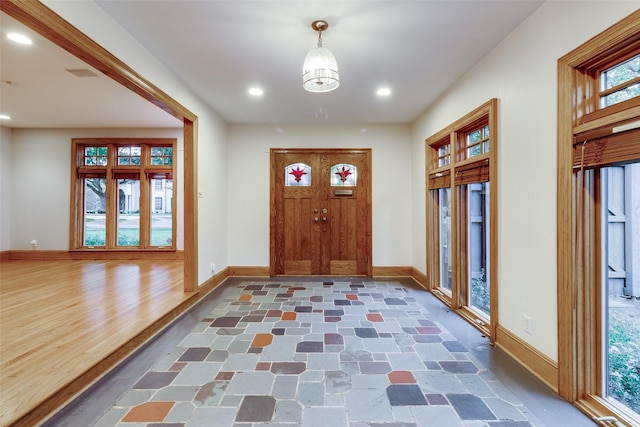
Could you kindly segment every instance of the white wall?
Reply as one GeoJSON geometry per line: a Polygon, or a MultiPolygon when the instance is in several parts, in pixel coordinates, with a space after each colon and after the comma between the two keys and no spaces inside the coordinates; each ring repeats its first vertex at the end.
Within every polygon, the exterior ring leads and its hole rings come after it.
{"type": "Polygon", "coordinates": [[[11,225],[10,249],[15,250],[31,249],[30,241],[36,239],[38,250],[65,250],[69,248],[71,144],[72,138],[118,137],[145,138],[143,137],[174,138],[178,140],[178,186],[177,248],[183,248],[183,191],[180,182],[182,175],[182,129],[12,129],[11,161],[13,170],[10,207],[11,225]]]}
{"type": "Polygon", "coordinates": [[[413,128],[414,167],[420,171],[414,179],[421,178],[421,184],[414,187],[413,199],[421,202],[414,205],[414,236],[419,242],[414,244],[414,258],[419,268],[424,268],[425,249],[424,208],[424,139],[494,97],[499,99],[498,181],[499,229],[498,277],[499,281],[499,323],[552,359],[557,361],[556,244],[556,173],[557,59],[637,9],[638,2],[596,1],[547,1],[497,47],[452,87],[415,122],[413,128]],[[524,332],[524,314],[532,317],[532,335],[524,332]]]}
{"type": "Polygon", "coordinates": [[[411,198],[412,178],[410,169],[411,161],[411,146],[410,127],[406,125],[344,125],[340,126],[308,125],[269,126],[265,125],[229,125],[229,163],[228,171],[229,193],[228,201],[229,217],[229,259],[231,265],[269,266],[269,204],[270,148],[372,148],[372,222],[373,226],[372,247],[373,266],[400,266],[411,265],[411,198]]]}
{"type": "Polygon", "coordinates": [[[221,201],[227,200],[226,125],[216,113],[205,104],[134,38],[96,4],[92,1],[67,1],[43,0],[45,4],[130,67],[197,115],[198,189],[204,196],[198,199],[198,283],[202,283],[210,277],[209,262],[215,261],[219,269],[227,267],[227,208],[221,201]]]}
{"type": "Polygon", "coordinates": [[[10,243],[11,233],[11,205],[12,165],[11,161],[12,153],[12,136],[11,129],[6,127],[0,126],[0,251],[7,251],[11,249],[10,243]]]}

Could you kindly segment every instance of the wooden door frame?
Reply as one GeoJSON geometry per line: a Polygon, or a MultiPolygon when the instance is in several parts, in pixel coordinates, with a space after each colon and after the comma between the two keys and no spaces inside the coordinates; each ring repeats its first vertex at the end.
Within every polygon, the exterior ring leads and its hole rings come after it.
{"type": "Polygon", "coordinates": [[[276,209],[275,205],[276,201],[276,180],[282,179],[279,170],[275,170],[275,156],[281,154],[365,154],[366,158],[366,164],[370,179],[368,190],[365,195],[366,213],[367,211],[366,224],[366,253],[367,259],[366,276],[371,277],[373,273],[372,260],[372,174],[371,162],[372,158],[372,150],[368,148],[353,149],[331,148],[321,149],[323,148],[271,148],[270,153],[270,207],[269,211],[270,219],[270,245],[269,266],[270,276],[276,276],[276,263],[274,262],[276,251],[276,209]]]}

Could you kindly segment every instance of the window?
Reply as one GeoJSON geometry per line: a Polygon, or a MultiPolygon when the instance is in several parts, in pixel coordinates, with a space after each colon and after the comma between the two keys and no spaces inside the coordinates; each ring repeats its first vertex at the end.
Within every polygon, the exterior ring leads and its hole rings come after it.
{"type": "Polygon", "coordinates": [[[495,180],[497,169],[495,159],[497,148],[495,128],[497,100],[493,99],[443,130],[426,140],[427,149],[428,233],[427,267],[429,274],[430,285],[438,297],[494,340],[497,317],[492,307],[497,307],[495,255],[497,251],[496,207],[495,180]]]}
{"type": "Polygon", "coordinates": [[[489,316],[490,310],[489,265],[489,243],[490,239],[489,214],[489,182],[481,182],[461,186],[460,193],[465,195],[465,203],[467,246],[467,274],[468,280],[466,298],[470,308],[481,311],[481,315],[489,316]]]}
{"type": "Polygon", "coordinates": [[[74,157],[75,179],[72,186],[72,200],[79,201],[72,205],[72,249],[123,249],[132,250],[156,248],[173,248],[175,223],[172,194],[173,162],[172,155],[176,141],[172,139],[77,139],[72,141],[74,157]]]}
{"type": "Polygon", "coordinates": [[[636,255],[640,248],[640,233],[632,231],[640,229],[640,180],[640,158],[637,163],[607,167],[600,170],[600,190],[602,229],[603,236],[600,259],[603,266],[600,297],[603,302],[602,310],[603,326],[601,333],[603,344],[600,351],[604,366],[602,395],[640,415],[640,301],[640,258],[636,255]]]}
{"type": "Polygon", "coordinates": [[[450,154],[450,150],[451,144],[447,142],[443,144],[437,149],[437,165],[438,167],[445,166],[449,165],[451,163],[450,154]]]}
{"type": "Polygon", "coordinates": [[[466,146],[466,157],[469,158],[483,154],[489,152],[489,127],[490,126],[486,125],[467,133],[465,136],[466,146]]]}
{"type": "Polygon", "coordinates": [[[439,188],[436,193],[437,197],[437,204],[439,212],[439,260],[440,280],[439,284],[449,296],[451,292],[452,269],[451,260],[451,192],[450,188],[439,188]]]}
{"type": "Polygon", "coordinates": [[[594,418],[607,417],[620,421],[622,425],[640,425],[640,338],[639,305],[640,237],[639,230],[640,182],[640,100],[638,67],[640,59],[640,12],[636,12],[558,60],[558,206],[557,210],[558,238],[558,393],[594,418]]]}
{"type": "Polygon", "coordinates": [[[310,166],[304,163],[294,163],[296,164],[291,164],[285,167],[285,186],[311,186],[312,171],[310,166]]]}
{"type": "Polygon", "coordinates": [[[331,166],[331,179],[330,177],[331,186],[356,186],[357,180],[357,167],[350,164],[346,164],[342,163],[331,166]]]}
{"type": "Polygon", "coordinates": [[[603,108],[640,96],[640,53],[605,70],[600,73],[600,107],[603,108]]]}

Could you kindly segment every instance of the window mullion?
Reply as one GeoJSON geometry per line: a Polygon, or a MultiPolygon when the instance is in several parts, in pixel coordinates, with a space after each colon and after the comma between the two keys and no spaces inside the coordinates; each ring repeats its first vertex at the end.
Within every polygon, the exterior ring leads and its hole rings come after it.
{"type": "Polygon", "coordinates": [[[151,224],[150,217],[150,193],[150,178],[146,175],[145,167],[151,163],[150,156],[150,147],[143,143],[141,154],[140,177],[140,247],[144,249],[148,248],[150,245],[150,228],[151,224]]]}
{"type": "Polygon", "coordinates": [[[108,157],[106,177],[107,186],[106,207],[106,236],[105,249],[112,249],[116,247],[117,237],[117,210],[118,206],[117,197],[118,193],[117,182],[113,175],[113,165],[117,164],[117,145],[109,143],[108,145],[108,157]]]}

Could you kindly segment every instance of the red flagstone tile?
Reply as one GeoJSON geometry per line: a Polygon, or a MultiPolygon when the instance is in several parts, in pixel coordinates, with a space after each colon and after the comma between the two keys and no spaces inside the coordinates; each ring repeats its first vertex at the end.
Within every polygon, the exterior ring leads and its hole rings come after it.
{"type": "Polygon", "coordinates": [[[358,300],[358,296],[354,294],[347,294],[346,297],[347,300],[355,301],[358,300]]]}
{"type": "Polygon", "coordinates": [[[257,334],[256,334],[252,342],[251,346],[254,347],[263,347],[267,346],[271,344],[273,340],[273,335],[269,333],[259,333],[257,334]]]}
{"type": "Polygon", "coordinates": [[[271,363],[269,362],[258,362],[255,369],[257,371],[269,371],[271,368],[271,363]]]}
{"type": "Polygon", "coordinates": [[[389,381],[393,384],[395,384],[406,383],[404,384],[417,383],[413,375],[410,371],[393,371],[388,374],[389,381]]]}
{"type": "Polygon", "coordinates": [[[296,375],[301,373],[306,370],[306,362],[274,362],[271,368],[271,372],[277,375],[296,375]]]}
{"type": "Polygon", "coordinates": [[[295,312],[284,312],[282,315],[281,320],[296,320],[297,316],[297,313],[295,312]]]}
{"type": "Polygon", "coordinates": [[[188,364],[185,362],[176,362],[167,370],[170,371],[180,371],[188,364]]]}
{"type": "Polygon", "coordinates": [[[438,327],[432,326],[420,326],[422,327],[417,327],[415,328],[419,335],[420,334],[439,334],[442,332],[438,327]]]}
{"type": "Polygon", "coordinates": [[[269,318],[272,317],[281,317],[282,313],[282,311],[280,310],[268,310],[265,317],[269,318]]]}
{"type": "Polygon", "coordinates": [[[122,420],[124,422],[137,422],[141,423],[150,422],[159,422],[164,421],[165,418],[174,405],[175,402],[147,402],[140,405],[133,407],[122,420]]]}
{"type": "Polygon", "coordinates": [[[234,372],[229,372],[221,371],[216,375],[215,380],[222,381],[228,381],[232,379],[234,375],[234,372]]]}
{"type": "Polygon", "coordinates": [[[384,322],[383,316],[377,313],[370,313],[366,315],[367,319],[372,322],[384,322]]]}
{"type": "Polygon", "coordinates": [[[252,296],[253,295],[244,294],[239,297],[239,301],[247,301],[251,300],[252,296]]]}
{"type": "Polygon", "coordinates": [[[335,333],[325,333],[324,336],[324,343],[327,345],[340,345],[344,344],[344,340],[342,336],[342,335],[335,333]]]}

